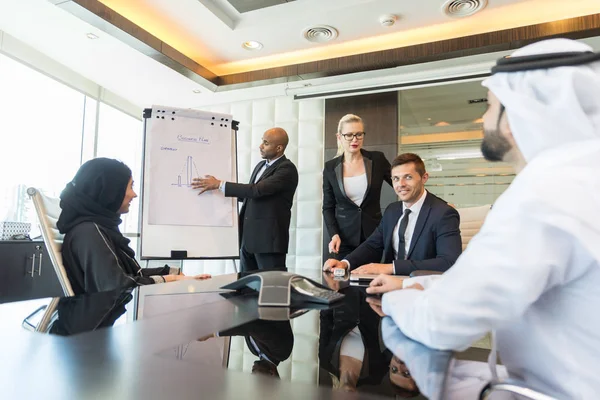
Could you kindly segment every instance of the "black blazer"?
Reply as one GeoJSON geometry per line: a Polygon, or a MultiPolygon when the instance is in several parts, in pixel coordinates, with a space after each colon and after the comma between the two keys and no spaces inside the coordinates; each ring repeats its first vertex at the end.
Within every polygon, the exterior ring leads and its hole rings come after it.
{"type": "Polygon", "coordinates": [[[365,239],[373,232],[381,220],[381,214],[380,197],[382,185],[385,180],[392,187],[390,164],[381,151],[368,151],[361,149],[363,157],[367,179],[367,190],[360,206],[358,206],[346,196],[344,187],[342,166],[343,162],[343,155],[326,162],[323,172],[323,214],[329,237],[339,234],[342,244],[357,247],[361,242],[361,230],[365,239]]]}
{"type": "Polygon", "coordinates": [[[433,270],[443,272],[450,268],[455,262],[462,252],[462,245],[459,226],[460,220],[458,212],[443,200],[428,192],[418,216],[406,260],[395,260],[392,244],[392,237],[394,228],[403,214],[403,203],[399,201],[391,204],[386,209],[380,224],[370,237],[360,246],[345,258],[353,270],[365,264],[382,262],[394,264],[394,275],[407,275],[416,270],[433,270]]]}
{"type": "Polygon", "coordinates": [[[239,225],[242,244],[249,253],[287,253],[289,241],[289,230],[293,200],[298,183],[298,173],[295,165],[283,155],[279,160],[265,170],[258,181],[253,183],[256,176],[266,161],[262,161],[256,165],[250,179],[250,183],[246,184],[227,182],[225,186],[225,197],[236,197],[243,203],[240,213],[239,225]]]}
{"type": "Polygon", "coordinates": [[[162,276],[179,272],[166,265],[161,268],[141,268],[135,259],[124,252],[114,240],[114,236],[109,233],[107,228],[90,221],[86,221],[77,225],[65,234],[61,252],[65,269],[75,295],[108,291],[129,287],[164,282],[162,276]]]}

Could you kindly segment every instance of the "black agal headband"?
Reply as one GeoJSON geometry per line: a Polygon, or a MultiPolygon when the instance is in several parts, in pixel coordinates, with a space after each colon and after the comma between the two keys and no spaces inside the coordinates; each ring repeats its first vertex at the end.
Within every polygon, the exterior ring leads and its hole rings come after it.
{"type": "Polygon", "coordinates": [[[567,66],[574,66],[586,64],[600,60],[600,53],[590,52],[565,52],[561,53],[554,53],[513,57],[509,55],[498,60],[496,65],[491,70],[491,74],[502,72],[516,72],[540,69],[546,69],[567,66]]]}

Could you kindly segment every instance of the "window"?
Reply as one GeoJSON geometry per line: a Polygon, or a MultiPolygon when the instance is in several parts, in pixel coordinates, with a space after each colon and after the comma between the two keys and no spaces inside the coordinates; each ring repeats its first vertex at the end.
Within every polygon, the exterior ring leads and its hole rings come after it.
{"type": "Polygon", "coordinates": [[[2,180],[0,184],[0,220],[32,222],[32,235],[38,234],[34,209],[26,194],[26,188],[30,186],[37,187],[49,196],[57,197],[76,172],[80,164],[85,95],[26,66],[0,53],[0,135],[2,135],[3,149],[0,159],[0,169],[2,173],[2,180]]]}
{"type": "MultiPolygon", "coordinates": [[[[134,183],[134,190],[140,195],[140,187],[142,166],[143,130],[143,125],[142,121],[126,114],[114,108],[100,102],[99,113],[98,140],[97,157],[105,157],[117,159],[125,163],[132,171],[134,183]]],[[[136,198],[131,204],[129,213],[122,215],[123,222],[120,228],[122,232],[129,235],[139,233],[139,227],[140,199],[136,198]]],[[[136,248],[137,240],[132,239],[132,248],[136,248]]]]}
{"type": "MultiPolygon", "coordinates": [[[[120,159],[132,169],[134,180],[139,183],[141,173],[142,127],[141,121],[78,91],[28,66],[0,53],[0,133],[2,137],[3,149],[0,164],[2,175],[0,182],[0,221],[32,222],[32,238],[39,235],[34,208],[25,191],[30,186],[36,187],[49,196],[58,197],[65,186],[74,176],[81,164],[97,155],[120,159]]],[[[138,233],[139,202],[133,202],[130,213],[123,218],[124,222],[120,229],[124,232],[138,233]]]]}

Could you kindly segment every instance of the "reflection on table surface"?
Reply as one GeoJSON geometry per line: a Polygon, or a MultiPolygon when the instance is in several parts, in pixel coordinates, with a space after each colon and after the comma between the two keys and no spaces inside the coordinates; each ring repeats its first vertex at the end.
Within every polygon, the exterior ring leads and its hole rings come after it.
{"type": "MultiPolygon", "coordinates": [[[[409,360],[397,358],[386,348],[382,338],[381,326],[382,320],[366,301],[367,295],[364,287],[351,286],[347,277],[335,277],[329,273],[323,273],[321,284],[344,294],[343,300],[327,308],[305,314],[299,310],[279,315],[262,312],[262,318],[237,327],[216,332],[198,338],[194,341],[160,352],[161,357],[183,360],[204,365],[209,364],[243,371],[256,375],[264,375],[277,379],[298,379],[296,371],[301,367],[309,371],[311,363],[316,376],[311,382],[338,391],[368,393],[390,398],[394,396],[420,398],[417,377],[413,376],[409,360]],[[316,329],[311,332],[304,328],[316,323],[316,329]],[[315,338],[312,332],[318,332],[315,338]]],[[[438,366],[448,366],[452,354],[444,353],[438,366]]],[[[445,380],[441,379],[435,382],[442,388],[445,380]]],[[[423,371],[415,366],[417,371],[423,371]]]]}
{"type": "Polygon", "coordinates": [[[126,289],[115,291],[61,298],[58,302],[56,319],[51,324],[49,333],[67,336],[113,326],[118,319],[126,313],[126,305],[133,300],[132,289],[126,289]]]}
{"type": "Polygon", "coordinates": [[[433,350],[422,344],[414,341],[404,335],[394,323],[390,317],[384,317],[381,326],[383,340],[386,346],[398,357],[405,360],[407,369],[409,369],[412,377],[423,395],[430,399],[444,399],[447,387],[447,378],[453,357],[452,351],[445,351],[433,350]]]}
{"type": "MultiPolygon", "coordinates": [[[[257,307],[256,296],[221,293],[213,287],[205,294],[187,287],[168,295],[164,288],[154,288],[143,296],[145,306],[144,319],[155,319],[173,310],[200,307],[204,309],[199,315],[208,315],[221,309],[216,304],[225,303],[232,305],[233,309],[253,309],[255,317],[243,319],[232,325],[220,324],[226,328],[211,332],[199,333],[194,340],[174,346],[172,340],[170,345],[153,351],[152,355],[165,359],[186,361],[191,364],[245,371],[254,375],[286,380],[295,380],[319,385],[337,391],[368,393],[390,398],[395,396],[420,398],[419,391],[433,399],[442,398],[446,372],[452,358],[452,353],[434,351],[405,337],[387,317],[382,320],[366,301],[367,295],[364,287],[350,286],[348,276],[335,277],[330,273],[323,273],[321,284],[345,295],[343,299],[330,307],[316,304],[289,308],[257,307]],[[301,371],[310,371],[311,376],[302,375],[301,371]]],[[[49,333],[64,336],[79,334],[133,321],[134,298],[139,295],[140,287],[59,299],[49,333]]],[[[28,309],[20,307],[21,320],[32,310],[31,302],[24,302],[28,309]]],[[[0,304],[0,319],[7,308],[19,305],[13,304],[0,304]]]]}
{"type": "Polygon", "coordinates": [[[364,391],[404,397],[418,397],[419,390],[410,372],[402,360],[396,357],[386,348],[381,340],[380,329],[381,318],[366,301],[367,295],[364,287],[350,286],[347,275],[343,277],[336,277],[329,273],[323,273],[323,284],[345,295],[340,307],[320,312],[319,359],[321,371],[326,371],[324,378],[329,378],[333,389],[345,391],[364,391]]]}

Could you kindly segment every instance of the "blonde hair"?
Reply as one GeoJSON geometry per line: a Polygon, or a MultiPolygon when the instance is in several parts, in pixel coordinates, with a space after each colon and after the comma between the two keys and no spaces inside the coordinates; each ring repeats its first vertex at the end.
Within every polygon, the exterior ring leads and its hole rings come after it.
{"type": "MultiPolygon", "coordinates": [[[[363,121],[359,116],[352,114],[345,114],[340,120],[338,124],[337,134],[341,134],[344,124],[351,123],[361,123],[364,127],[364,123],[363,121]]],[[[337,139],[337,143],[338,149],[335,157],[337,157],[343,154],[344,150],[340,140],[336,135],[337,139]]]]}

